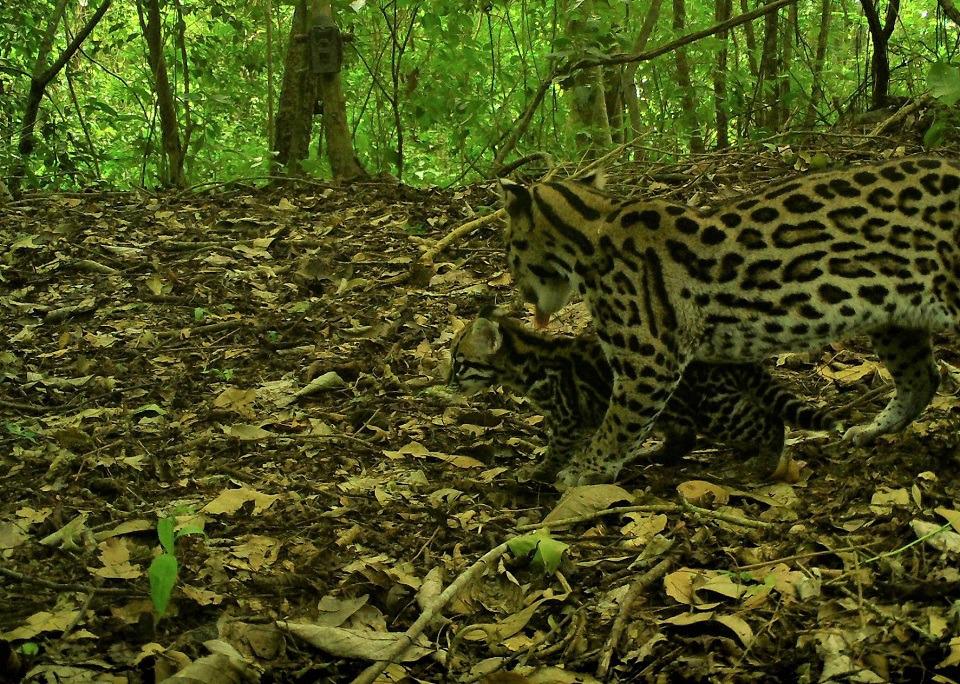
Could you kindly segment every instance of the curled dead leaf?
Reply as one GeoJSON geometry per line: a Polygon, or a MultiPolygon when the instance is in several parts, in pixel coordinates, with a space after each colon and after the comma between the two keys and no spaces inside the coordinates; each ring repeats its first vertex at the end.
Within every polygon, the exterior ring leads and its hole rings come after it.
{"type": "Polygon", "coordinates": [[[692,504],[700,506],[719,505],[724,505],[729,502],[730,494],[728,489],[720,485],[701,480],[692,480],[681,483],[677,488],[677,491],[684,500],[692,504]]]}

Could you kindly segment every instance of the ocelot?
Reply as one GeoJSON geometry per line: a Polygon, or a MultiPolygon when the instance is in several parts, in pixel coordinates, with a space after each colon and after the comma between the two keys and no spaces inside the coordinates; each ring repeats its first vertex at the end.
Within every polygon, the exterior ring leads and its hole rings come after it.
{"type": "MultiPolygon", "coordinates": [[[[450,388],[467,395],[496,386],[505,386],[525,397],[544,416],[550,440],[545,460],[525,472],[526,476],[551,481],[558,469],[568,461],[577,445],[589,438],[600,424],[609,401],[614,378],[596,335],[586,334],[575,337],[546,335],[529,329],[513,319],[493,312],[469,322],[456,336],[451,346],[450,388]]],[[[755,458],[763,476],[783,474],[787,462],[781,461],[784,443],[784,422],[807,429],[830,430],[837,422],[826,412],[802,400],[777,383],[760,364],[711,364],[692,361],[685,369],[682,379],[657,420],[655,428],[666,440],[653,457],[663,462],[679,459],[694,449],[698,434],[728,446],[744,457],[755,458]]]]}
{"type": "Polygon", "coordinates": [[[501,181],[509,223],[505,233],[509,268],[522,296],[536,306],[536,320],[541,326],[578,291],[584,297],[615,378],[606,416],[585,450],[579,450],[559,477],[563,485],[614,480],[633,447],[642,441],[671,396],[689,362],[749,362],[780,352],[806,349],[855,334],[866,334],[895,381],[896,394],[870,423],[848,429],[844,438],[861,445],[883,434],[900,431],[926,407],[939,385],[939,371],[932,354],[930,332],[956,329],[960,307],[960,165],[931,157],[914,157],[807,176],[774,184],[760,193],[723,202],[708,212],[662,200],[620,201],[602,192],[597,174],[583,179],[523,185],[501,181]]]}

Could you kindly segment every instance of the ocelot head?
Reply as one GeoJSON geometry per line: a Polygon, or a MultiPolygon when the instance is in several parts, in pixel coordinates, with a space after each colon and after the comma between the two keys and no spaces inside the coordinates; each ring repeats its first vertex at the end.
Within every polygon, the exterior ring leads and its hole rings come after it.
{"type": "Polygon", "coordinates": [[[500,383],[502,374],[498,361],[498,354],[503,344],[503,337],[499,322],[485,317],[479,317],[466,325],[455,337],[451,346],[450,370],[448,378],[448,387],[452,390],[465,395],[471,395],[500,383]]]}
{"type": "Polygon", "coordinates": [[[545,328],[551,316],[566,305],[576,291],[571,276],[579,255],[575,253],[579,241],[581,249],[588,246],[581,231],[585,207],[590,215],[601,213],[591,207],[596,204],[605,205],[609,200],[599,190],[604,185],[603,173],[595,172],[587,176],[563,181],[541,182],[528,187],[507,179],[500,179],[501,192],[508,219],[505,235],[508,265],[515,284],[524,301],[535,306],[535,327],[545,328]],[[573,244],[560,245],[569,239],[573,244]]]}

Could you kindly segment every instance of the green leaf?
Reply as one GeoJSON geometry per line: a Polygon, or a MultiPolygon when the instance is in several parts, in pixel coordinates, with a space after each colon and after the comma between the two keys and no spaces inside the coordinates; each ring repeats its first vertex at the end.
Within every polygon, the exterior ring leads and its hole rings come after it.
{"type": "Polygon", "coordinates": [[[516,537],[508,541],[508,547],[513,555],[519,557],[527,557],[536,547],[543,535],[543,532],[534,532],[522,536],[516,537]]]}
{"type": "Polygon", "coordinates": [[[951,106],[960,100],[960,68],[944,63],[935,63],[930,67],[927,80],[932,96],[947,106],[951,106]]]}
{"type": "Polygon", "coordinates": [[[156,613],[161,617],[165,612],[175,585],[178,571],[178,563],[175,557],[169,554],[163,554],[153,559],[148,572],[150,584],[150,594],[156,613]]]}
{"type": "Polygon", "coordinates": [[[939,120],[935,120],[925,132],[923,138],[923,145],[927,148],[931,148],[936,147],[943,142],[948,126],[946,122],[939,120]]]}
{"type": "Polygon", "coordinates": [[[207,536],[203,528],[197,525],[187,525],[176,532],[176,538],[178,539],[185,536],[194,535],[207,536]]]}
{"type": "Polygon", "coordinates": [[[167,414],[166,410],[154,403],[143,405],[131,411],[131,414],[135,416],[150,413],[162,416],[167,414]]]}
{"type": "Polygon", "coordinates": [[[157,524],[157,532],[161,545],[168,554],[173,555],[175,552],[175,525],[176,521],[174,517],[170,516],[159,520],[157,524]]]}
{"type": "Polygon", "coordinates": [[[551,574],[556,571],[562,559],[562,554],[570,546],[551,537],[548,530],[542,530],[514,538],[507,543],[513,554],[518,557],[529,557],[533,568],[542,569],[545,574],[551,574]]]}
{"type": "Polygon", "coordinates": [[[23,654],[27,656],[36,656],[39,652],[39,648],[38,644],[29,641],[20,645],[18,650],[23,654]]]}
{"type": "Polygon", "coordinates": [[[564,552],[570,545],[552,538],[546,537],[540,541],[537,547],[537,551],[532,560],[532,565],[535,569],[542,568],[545,575],[551,575],[558,569],[564,552]]]}

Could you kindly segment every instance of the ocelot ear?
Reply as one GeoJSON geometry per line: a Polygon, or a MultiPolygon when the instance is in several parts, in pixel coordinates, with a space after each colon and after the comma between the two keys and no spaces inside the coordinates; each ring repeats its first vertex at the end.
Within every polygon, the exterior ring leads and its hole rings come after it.
{"type": "Polygon", "coordinates": [[[475,351],[486,356],[494,355],[501,348],[503,340],[502,333],[498,322],[485,318],[478,318],[474,323],[471,333],[471,339],[472,345],[475,351]]]}
{"type": "Polygon", "coordinates": [[[509,215],[514,215],[523,211],[529,206],[531,201],[529,192],[525,186],[521,184],[506,178],[502,178],[498,180],[502,201],[509,215]]]}
{"type": "Polygon", "coordinates": [[[592,187],[598,189],[602,189],[606,186],[607,176],[604,169],[596,169],[584,175],[574,178],[575,181],[592,187]]]}

